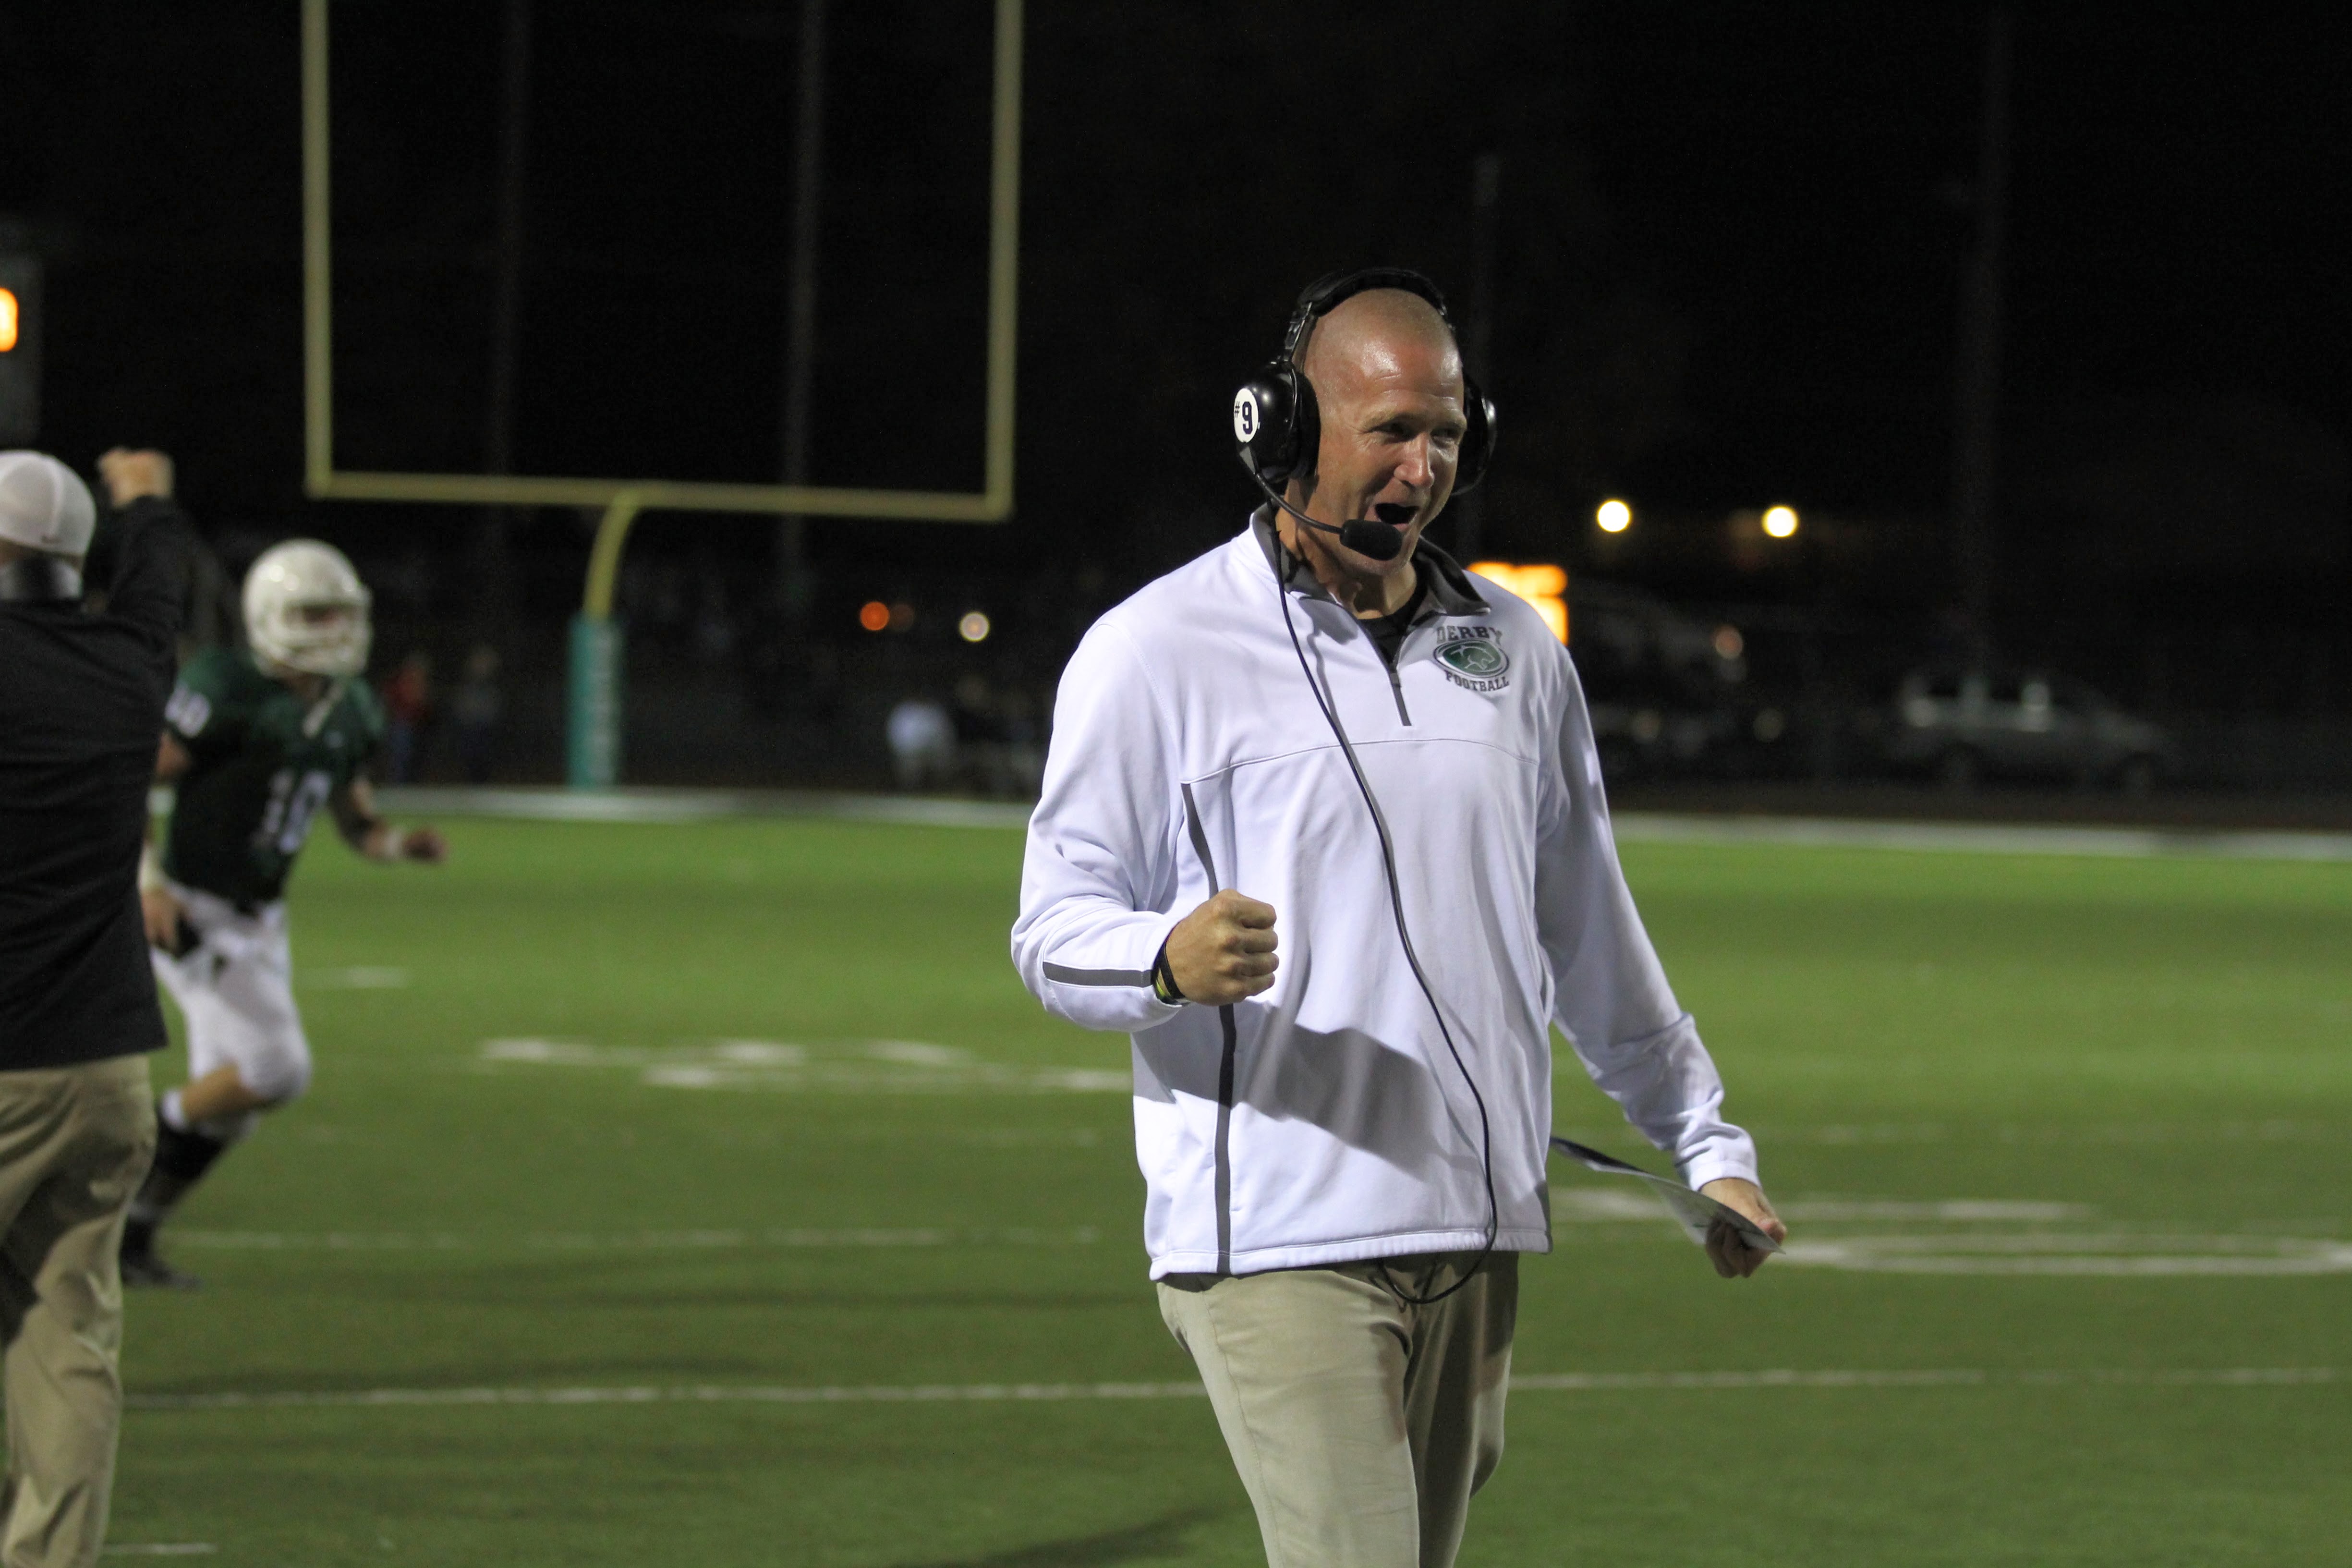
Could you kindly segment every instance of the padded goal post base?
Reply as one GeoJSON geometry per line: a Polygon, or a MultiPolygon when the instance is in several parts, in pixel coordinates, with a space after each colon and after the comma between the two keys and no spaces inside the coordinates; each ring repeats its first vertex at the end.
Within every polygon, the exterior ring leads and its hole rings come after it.
{"type": "Polygon", "coordinates": [[[620,767],[625,637],[622,624],[609,617],[583,615],[573,617],[570,630],[566,740],[568,784],[578,789],[607,789],[618,782],[620,767]]]}

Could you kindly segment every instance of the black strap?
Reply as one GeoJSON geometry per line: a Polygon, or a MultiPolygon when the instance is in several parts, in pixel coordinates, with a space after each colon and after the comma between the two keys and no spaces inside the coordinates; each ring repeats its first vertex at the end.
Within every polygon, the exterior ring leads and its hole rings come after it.
{"type": "Polygon", "coordinates": [[[1154,960],[1150,973],[1151,988],[1157,1000],[1166,1005],[1181,1005],[1190,1000],[1181,990],[1175,979],[1168,954],[1167,944],[1163,942],[1154,960]]]}
{"type": "Polygon", "coordinates": [[[1309,284],[1299,296],[1286,331],[1283,361],[1295,366],[1313,323],[1339,304],[1359,293],[1380,289],[1394,289],[1412,293],[1430,303],[1451,329],[1451,316],[1442,291],[1423,274],[1406,268],[1375,267],[1331,272],[1309,284]]]}

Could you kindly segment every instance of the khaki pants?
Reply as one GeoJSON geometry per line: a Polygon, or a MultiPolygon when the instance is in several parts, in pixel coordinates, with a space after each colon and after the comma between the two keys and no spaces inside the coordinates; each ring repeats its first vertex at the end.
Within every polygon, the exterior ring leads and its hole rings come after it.
{"type": "Polygon", "coordinates": [[[1477,1260],[1475,1253],[1415,1256],[1372,1262],[1242,1276],[1171,1276],[1159,1286],[1164,1321],[1195,1359],[1229,1448],[1259,1517],[1269,1568],[1449,1568],[1460,1544],[1469,1500],[1499,1463],[1517,1287],[1517,1255],[1493,1253],[1466,1285],[1433,1305],[1414,1305],[1402,1297],[1430,1297],[1454,1284],[1477,1260]]]}
{"type": "Polygon", "coordinates": [[[8,1466],[0,1499],[0,1563],[6,1568],[86,1568],[99,1558],[107,1522],[121,1402],[118,1361],[123,1311],[117,1258],[124,1213],[153,1155],[155,1131],[146,1057],[131,1055],[69,1068],[0,1072],[0,1337],[5,1345],[5,1392],[8,1466]]]}

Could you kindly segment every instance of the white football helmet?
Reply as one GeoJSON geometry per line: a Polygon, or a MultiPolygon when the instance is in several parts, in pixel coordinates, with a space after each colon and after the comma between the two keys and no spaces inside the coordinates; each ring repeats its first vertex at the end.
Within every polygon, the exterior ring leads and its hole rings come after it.
{"type": "Polygon", "coordinates": [[[372,641],[371,595],[348,558],[331,545],[315,540],[295,539],[272,546],[256,561],[243,583],[242,610],[248,640],[256,654],[267,662],[299,672],[331,677],[354,678],[364,670],[372,641]]]}

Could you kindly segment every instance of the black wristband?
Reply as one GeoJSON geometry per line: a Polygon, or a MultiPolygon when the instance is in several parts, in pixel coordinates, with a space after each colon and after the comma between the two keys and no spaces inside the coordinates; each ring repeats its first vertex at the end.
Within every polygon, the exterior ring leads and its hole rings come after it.
{"type": "Polygon", "coordinates": [[[1151,988],[1156,999],[1166,1005],[1178,1005],[1189,1001],[1177,986],[1168,956],[1166,944],[1164,941],[1153,962],[1151,972],[1151,988]]]}

